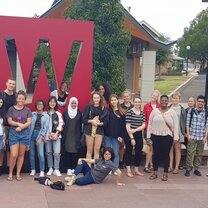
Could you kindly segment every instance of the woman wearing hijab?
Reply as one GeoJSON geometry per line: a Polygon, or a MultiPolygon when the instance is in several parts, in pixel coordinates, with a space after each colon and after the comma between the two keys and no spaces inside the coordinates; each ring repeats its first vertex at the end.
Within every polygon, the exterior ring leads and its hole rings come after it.
{"type": "Polygon", "coordinates": [[[78,101],[76,97],[72,97],[69,101],[68,108],[64,113],[64,122],[65,124],[63,134],[63,140],[65,148],[66,154],[67,176],[68,175],[72,175],[77,164],[78,158],[78,150],[80,146],[81,133],[82,125],[82,115],[80,111],[78,109],[78,101]]]}

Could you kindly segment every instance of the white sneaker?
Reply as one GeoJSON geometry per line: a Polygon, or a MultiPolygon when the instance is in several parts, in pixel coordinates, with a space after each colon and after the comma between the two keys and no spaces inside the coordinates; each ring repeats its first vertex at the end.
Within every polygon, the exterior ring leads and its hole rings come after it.
{"type": "Polygon", "coordinates": [[[117,176],[118,175],[117,172],[114,172],[114,176],[117,176]]]}
{"type": "Polygon", "coordinates": [[[36,170],[31,170],[30,176],[34,176],[36,174],[36,170]]]}
{"type": "Polygon", "coordinates": [[[208,176],[208,173],[206,173],[206,176],[208,176]]]}
{"type": "Polygon", "coordinates": [[[69,179],[67,183],[67,186],[71,186],[75,183],[76,177],[75,175],[72,175],[69,179]]]}
{"type": "Polygon", "coordinates": [[[61,177],[62,175],[58,169],[55,169],[53,173],[55,176],[61,177]]]}
{"type": "Polygon", "coordinates": [[[53,168],[49,168],[49,171],[47,173],[48,176],[51,176],[53,173],[53,168]]]}
{"type": "Polygon", "coordinates": [[[108,175],[112,175],[112,171],[111,170],[108,174],[108,175]]]}
{"type": "Polygon", "coordinates": [[[45,175],[44,171],[40,171],[39,177],[44,177],[45,175]]]}
{"type": "Polygon", "coordinates": [[[72,170],[71,169],[67,169],[67,174],[68,176],[72,176],[72,170]]]}

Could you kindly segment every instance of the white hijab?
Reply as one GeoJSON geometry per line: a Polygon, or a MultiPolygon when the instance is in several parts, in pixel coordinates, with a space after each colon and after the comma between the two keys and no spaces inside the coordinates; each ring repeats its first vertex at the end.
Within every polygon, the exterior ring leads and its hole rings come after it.
{"type": "Polygon", "coordinates": [[[76,114],[77,116],[78,106],[78,99],[75,97],[71,97],[69,101],[68,108],[68,114],[71,119],[75,118],[76,114]],[[71,106],[71,103],[74,102],[75,101],[77,105],[75,109],[74,110],[71,106]]]}

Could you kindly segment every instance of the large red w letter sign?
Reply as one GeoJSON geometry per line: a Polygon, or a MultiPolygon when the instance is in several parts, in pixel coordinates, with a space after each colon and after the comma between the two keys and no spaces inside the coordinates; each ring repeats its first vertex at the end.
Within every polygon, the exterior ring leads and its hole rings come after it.
{"type": "MultiPolygon", "coordinates": [[[[0,19],[0,78],[1,76],[0,87],[1,90],[5,89],[5,84],[8,78],[13,76],[11,64],[11,59],[7,47],[8,40],[14,40],[20,70],[22,75],[25,88],[28,89],[28,85],[38,46],[40,41],[45,41],[49,44],[55,80],[57,87],[60,87],[62,80],[63,82],[64,75],[70,54],[72,47],[74,41],[82,42],[79,51],[71,80],[71,84],[69,88],[69,97],[74,96],[78,98],[81,110],[88,101],[89,101],[91,88],[92,66],[93,35],[93,29],[94,27],[93,22],[81,21],[55,20],[48,19],[30,18],[5,17],[1,16],[0,19]]],[[[39,99],[48,99],[50,92],[44,62],[43,62],[37,78],[37,82],[32,99],[32,102],[29,104],[32,108],[33,102],[39,99]]]]}

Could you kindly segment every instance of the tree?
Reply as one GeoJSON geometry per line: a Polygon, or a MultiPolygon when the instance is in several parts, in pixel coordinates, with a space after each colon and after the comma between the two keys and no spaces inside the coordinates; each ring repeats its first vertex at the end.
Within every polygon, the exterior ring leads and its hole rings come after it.
{"type": "Polygon", "coordinates": [[[124,65],[126,58],[126,53],[129,46],[130,38],[130,34],[125,31],[124,26],[124,15],[123,11],[122,6],[119,0],[83,0],[79,1],[72,1],[77,3],[74,3],[71,7],[66,10],[65,14],[69,19],[94,21],[95,26],[94,33],[93,65],[93,86],[103,82],[108,82],[114,92],[120,94],[125,87],[124,74],[124,65]]]}
{"type": "Polygon", "coordinates": [[[178,41],[178,43],[179,55],[185,57],[187,56],[187,52],[186,47],[190,45],[191,49],[189,52],[189,58],[193,61],[199,60],[202,62],[203,67],[205,63],[208,59],[208,8],[199,13],[194,20],[191,21],[190,26],[185,28],[183,36],[178,41]]]}
{"type": "MultiPolygon", "coordinates": [[[[170,59],[172,52],[170,48],[167,49],[159,48],[156,53],[156,63],[159,67],[159,80],[161,77],[161,66],[165,64],[170,61],[170,59]]],[[[161,35],[159,38],[159,40],[163,41],[164,42],[170,39],[169,37],[165,37],[165,35],[161,35]]]]}

